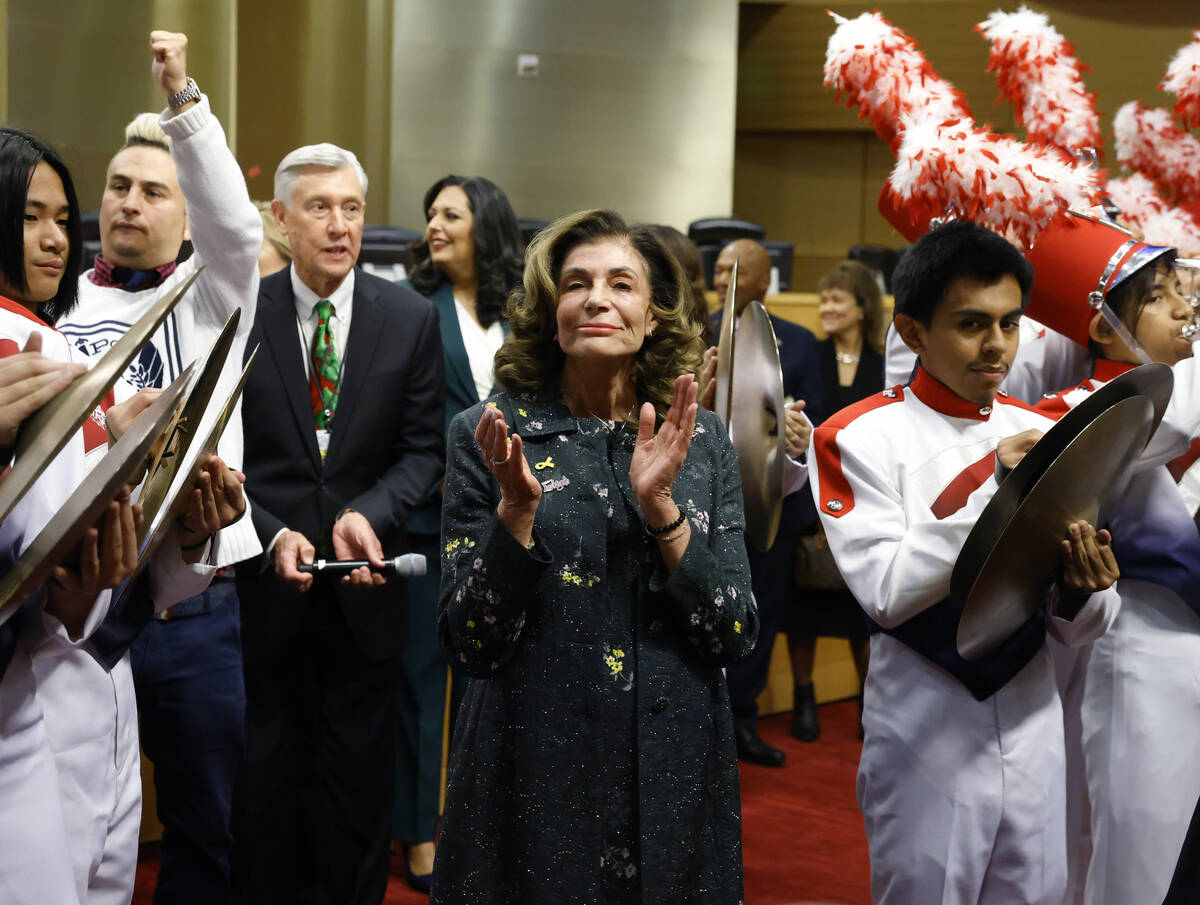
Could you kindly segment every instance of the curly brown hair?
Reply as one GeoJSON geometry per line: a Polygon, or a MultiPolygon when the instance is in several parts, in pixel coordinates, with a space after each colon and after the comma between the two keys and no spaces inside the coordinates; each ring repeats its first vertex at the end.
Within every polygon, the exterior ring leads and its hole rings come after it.
{"type": "Polygon", "coordinates": [[[639,402],[651,401],[660,418],[665,417],[673,399],[675,381],[679,375],[697,373],[703,352],[702,328],[691,320],[687,307],[690,300],[688,281],[678,262],[647,226],[629,227],[618,213],[605,210],[589,210],[562,217],[537,234],[527,251],[522,285],[513,290],[508,299],[507,314],[511,332],[494,358],[496,384],[512,392],[540,393],[558,387],[566,357],[556,341],[558,285],[565,259],[576,246],[612,239],[628,242],[644,261],[650,282],[650,307],[658,326],[636,354],[634,366],[636,394],[639,402]]]}

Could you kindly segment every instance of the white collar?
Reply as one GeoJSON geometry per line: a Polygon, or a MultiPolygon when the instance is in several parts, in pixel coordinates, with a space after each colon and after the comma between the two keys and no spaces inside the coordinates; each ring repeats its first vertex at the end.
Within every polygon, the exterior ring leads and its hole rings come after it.
{"type": "MultiPolygon", "coordinates": [[[[323,297],[319,296],[300,279],[296,272],[294,264],[289,267],[290,278],[298,317],[302,323],[314,317],[314,307],[323,297]]],[[[355,268],[352,268],[339,286],[327,297],[333,304],[336,317],[346,320],[350,319],[355,285],[355,268]]]]}

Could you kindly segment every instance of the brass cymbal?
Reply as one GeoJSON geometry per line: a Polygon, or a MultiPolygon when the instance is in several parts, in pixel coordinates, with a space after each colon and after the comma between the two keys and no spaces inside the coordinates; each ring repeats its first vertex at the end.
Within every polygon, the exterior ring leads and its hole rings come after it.
{"type": "Polygon", "coordinates": [[[0,487],[0,521],[8,517],[15,505],[101,401],[135,356],[181,299],[203,268],[199,267],[191,275],[151,307],[100,359],[89,371],[79,377],[23,424],[17,438],[13,467],[0,487]]]}
{"type": "Polygon", "coordinates": [[[786,450],[785,412],[782,375],[777,342],[769,315],[761,302],[753,301],[741,313],[734,340],[734,358],[736,365],[731,388],[731,417],[729,428],[731,440],[738,454],[746,521],[746,534],[755,547],[764,551],[772,547],[780,522],[786,450]]]}
{"type": "Polygon", "coordinates": [[[732,394],[731,384],[733,377],[735,351],[734,344],[735,325],[738,317],[736,310],[736,295],[739,267],[735,259],[724,304],[718,343],[717,369],[714,378],[716,382],[714,400],[715,412],[728,431],[730,425],[732,394]]]}
{"type": "Polygon", "coordinates": [[[166,427],[192,373],[190,366],[144,411],[70,496],[0,581],[0,625],[19,608],[20,603],[44,581],[96,521],[123,485],[145,465],[152,446],[166,427]]]}
{"type": "Polygon", "coordinates": [[[146,479],[143,483],[139,501],[143,508],[143,521],[138,542],[144,540],[174,480],[176,473],[201,425],[202,418],[221,377],[240,318],[241,309],[235,309],[226,322],[203,362],[176,416],[169,424],[162,443],[153,459],[146,479]]]}
{"type": "Polygon", "coordinates": [[[136,568],[113,593],[114,602],[122,598],[145,567],[169,532],[169,526],[177,516],[177,509],[184,495],[190,491],[202,460],[216,451],[220,438],[235,410],[244,388],[251,367],[261,347],[256,346],[249,356],[236,384],[220,401],[219,409],[210,405],[202,420],[197,422],[202,442],[192,443],[180,458],[180,464],[174,468],[174,478],[168,491],[153,520],[148,515],[143,523],[147,530],[139,532],[139,556],[136,568]]]}
{"type": "Polygon", "coordinates": [[[956,642],[961,657],[974,660],[994,651],[1045,604],[1047,593],[1061,570],[1060,544],[1070,523],[1084,518],[1094,524],[1110,494],[1121,487],[1121,481],[1155,431],[1169,400],[1174,377],[1169,367],[1151,363],[1127,372],[1093,393],[1051,427],[1004,480],[971,531],[958,558],[951,578],[950,601],[961,610],[956,642]]]}

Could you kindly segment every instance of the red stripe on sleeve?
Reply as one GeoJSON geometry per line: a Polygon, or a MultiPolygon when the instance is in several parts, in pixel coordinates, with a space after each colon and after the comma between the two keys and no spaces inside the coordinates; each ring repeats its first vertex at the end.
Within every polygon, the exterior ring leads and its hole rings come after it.
{"type": "Polygon", "coordinates": [[[1185,453],[1168,463],[1166,467],[1174,480],[1178,483],[1187,471],[1200,457],[1200,437],[1193,440],[1185,453]]]}
{"type": "Polygon", "coordinates": [[[823,514],[834,517],[844,516],[852,510],[855,504],[853,490],[842,469],[840,450],[837,443],[837,434],[857,418],[876,409],[903,399],[903,388],[898,387],[873,395],[841,410],[826,420],[813,432],[812,451],[817,457],[821,498],[820,507],[823,514]]]}
{"type": "Polygon", "coordinates": [[[82,426],[84,442],[85,453],[106,445],[108,441],[108,434],[105,413],[114,404],[115,398],[114,391],[110,390],[82,426]]]}
{"type": "Polygon", "coordinates": [[[940,520],[952,515],[963,507],[972,493],[980,487],[995,471],[995,451],[992,451],[959,473],[944,489],[931,506],[932,514],[940,520]]]}

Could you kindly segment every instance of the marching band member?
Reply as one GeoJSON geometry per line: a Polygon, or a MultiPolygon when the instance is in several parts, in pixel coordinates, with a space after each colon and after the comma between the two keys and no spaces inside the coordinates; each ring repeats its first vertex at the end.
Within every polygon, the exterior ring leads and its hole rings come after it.
{"type": "MultiPolygon", "coordinates": [[[[137,564],[138,554],[135,519],[126,492],[121,525],[106,527],[104,544],[117,546],[102,556],[90,582],[77,588],[64,570],[57,579],[75,591],[72,609],[64,606],[52,592],[44,611],[26,607],[19,615],[23,646],[31,663],[43,736],[57,768],[59,814],[65,828],[75,888],[70,901],[127,903],[133,891],[140,819],[140,771],[133,690],[128,668],[108,670],[91,640],[110,615],[111,594],[95,595],[100,587],[116,587],[137,564]]],[[[4,349],[14,352],[35,333],[49,353],[63,362],[86,358],[33,312],[52,317],[68,314],[75,299],[75,280],[63,278],[79,269],[79,209],[67,169],[50,149],[25,134],[8,129],[0,134],[0,167],[12,177],[0,185],[0,204],[12,210],[23,202],[25,226],[22,281],[12,278],[11,262],[0,260],[4,349]]],[[[226,515],[216,497],[221,488],[235,501],[241,499],[240,482],[216,459],[195,483],[189,513],[151,561],[146,583],[149,597],[164,606],[204,589],[214,570],[205,560],[214,548],[210,538],[226,515]]],[[[69,473],[54,469],[34,488],[48,488],[41,525],[59,508],[110,444],[153,401],[154,393],[135,394],[124,385],[102,403],[54,461],[68,463],[69,473]],[[110,406],[115,396],[130,397],[110,406]]],[[[27,529],[25,542],[37,535],[27,529]]],[[[11,517],[4,527],[21,522],[11,517]]]]}
{"type": "Polygon", "coordinates": [[[975,662],[961,659],[954,644],[955,619],[944,603],[958,552],[1006,468],[1011,468],[1053,422],[997,390],[1018,350],[1019,323],[1032,281],[1032,268],[1009,242],[983,227],[959,220],[930,232],[910,249],[895,273],[897,329],[919,358],[912,383],[884,391],[835,415],[815,431],[814,493],[832,550],[856,598],[874,623],[863,715],[865,738],[857,789],[870,845],[873,899],[879,905],[920,902],[1060,904],[1065,882],[1062,713],[1045,639],[1047,631],[1069,644],[1083,643],[1101,634],[1116,616],[1117,596],[1107,589],[1119,575],[1107,532],[1077,521],[1063,545],[1064,570],[1053,594],[1053,616],[1035,615],[995,653],[975,662]]]}
{"type": "MultiPolygon", "coordinates": [[[[58,566],[43,590],[0,628],[3,675],[0,686],[0,900],[9,903],[77,903],[57,774],[34,684],[29,629],[48,621],[57,627],[48,644],[76,648],[95,629],[109,607],[110,592],[136,564],[136,528],[141,515],[124,490],[83,538],[75,564],[58,566]]],[[[68,309],[74,299],[74,283],[61,278],[79,264],[80,216],[72,181],[62,160],[43,142],[16,129],[0,128],[0,206],[11,214],[0,221],[0,355],[8,359],[2,373],[9,390],[32,391],[24,407],[5,396],[3,443],[11,449],[17,423],[50,386],[57,392],[84,369],[73,363],[69,343],[38,317],[36,310],[68,309]],[[35,350],[41,348],[42,361],[31,360],[35,350]],[[27,367],[41,373],[24,378],[27,367]]],[[[84,477],[84,429],[78,430],[0,526],[0,553],[6,570],[33,540],[84,477]]]]}
{"type": "MultiPolygon", "coordinates": [[[[1121,599],[1120,612],[1112,626],[1073,667],[1059,671],[1069,735],[1074,724],[1081,740],[1084,778],[1090,814],[1087,829],[1068,826],[1069,856],[1086,864],[1086,880],[1071,900],[1096,905],[1163,901],[1200,789],[1200,776],[1178,752],[1200,749],[1200,689],[1196,664],[1200,661],[1200,537],[1174,476],[1174,465],[1163,468],[1154,442],[1149,452],[1123,492],[1116,495],[1106,517],[1115,534],[1114,551],[1122,573],[1115,587],[1121,599]]],[[[1149,359],[1176,367],[1176,390],[1164,422],[1178,452],[1188,427],[1175,424],[1196,402],[1188,393],[1196,367],[1192,343],[1182,329],[1191,322],[1192,308],[1182,295],[1174,266],[1175,250],[1135,241],[1126,231],[1102,221],[1073,217],[1048,229],[1028,255],[1037,269],[1031,306],[1037,315],[1093,353],[1092,376],[1070,390],[1049,395],[1036,406],[1055,418],[1122,373],[1149,359]],[[1088,298],[1098,287],[1132,343],[1118,334],[1088,298]],[[1105,288],[1106,267],[1113,273],[1105,288]]],[[[1071,662],[1071,652],[1056,652],[1060,660],[1071,662]]]]}

